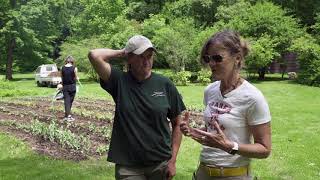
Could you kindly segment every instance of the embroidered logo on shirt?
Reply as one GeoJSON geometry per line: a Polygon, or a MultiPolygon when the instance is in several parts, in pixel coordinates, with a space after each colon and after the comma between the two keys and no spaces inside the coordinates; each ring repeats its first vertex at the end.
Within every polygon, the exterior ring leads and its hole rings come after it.
{"type": "Polygon", "coordinates": [[[156,92],[152,92],[154,93],[150,96],[154,97],[158,97],[165,96],[164,92],[160,92],[154,91],[156,92]]]}

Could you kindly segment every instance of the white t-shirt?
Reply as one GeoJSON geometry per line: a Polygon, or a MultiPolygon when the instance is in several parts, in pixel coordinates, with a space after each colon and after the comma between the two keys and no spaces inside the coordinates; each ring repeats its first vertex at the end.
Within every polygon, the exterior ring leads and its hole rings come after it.
{"type": "MultiPolygon", "coordinates": [[[[245,80],[239,87],[238,87],[232,91],[222,96],[220,89],[220,81],[217,81],[207,86],[204,93],[204,104],[206,107],[204,111],[204,119],[208,132],[216,133],[216,130],[210,124],[211,121],[217,120],[221,128],[229,140],[236,142],[239,144],[251,144],[251,135],[249,131],[249,125],[254,125],[263,124],[269,122],[271,119],[269,108],[267,103],[262,93],[255,87],[245,80]]],[[[248,165],[250,161],[249,158],[238,155],[232,155],[220,149],[204,146],[200,155],[200,161],[206,164],[217,166],[230,167],[236,167],[248,165]]]]}

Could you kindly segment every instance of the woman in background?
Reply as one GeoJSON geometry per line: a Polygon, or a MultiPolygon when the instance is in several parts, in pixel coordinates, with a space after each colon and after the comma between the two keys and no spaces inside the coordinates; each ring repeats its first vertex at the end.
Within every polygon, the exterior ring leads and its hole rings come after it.
{"type": "Polygon", "coordinates": [[[63,89],[64,100],[65,114],[64,120],[70,121],[70,122],[75,120],[71,115],[71,109],[74,98],[76,94],[76,82],[78,78],[77,73],[77,69],[75,66],[75,61],[73,57],[72,56],[68,56],[65,61],[65,64],[62,68],[61,73],[63,89]]]}

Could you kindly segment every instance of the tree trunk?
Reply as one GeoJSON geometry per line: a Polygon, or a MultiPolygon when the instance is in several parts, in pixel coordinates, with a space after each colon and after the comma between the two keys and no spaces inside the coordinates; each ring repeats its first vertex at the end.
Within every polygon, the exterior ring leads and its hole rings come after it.
{"type": "Polygon", "coordinates": [[[12,74],[13,58],[13,51],[15,47],[16,43],[15,38],[13,38],[9,41],[8,48],[7,57],[6,72],[6,78],[7,80],[11,80],[13,79],[12,74]]]}
{"type": "Polygon", "coordinates": [[[280,64],[280,68],[282,76],[282,80],[284,77],[284,75],[286,71],[287,67],[287,65],[285,64],[280,64]]]}
{"type": "Polygon", "coordinates": [[[266,71],[266,68],[264,67],[262,68],[261,68],[258,70],[259,80],[264,80],[266,71]]]}

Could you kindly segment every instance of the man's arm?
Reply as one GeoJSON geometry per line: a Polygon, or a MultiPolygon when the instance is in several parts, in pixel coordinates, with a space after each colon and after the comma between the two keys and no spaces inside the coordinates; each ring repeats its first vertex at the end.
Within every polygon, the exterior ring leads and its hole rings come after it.
{"type": "Polygon", "coordinates": [[[124,49],[119,50],[107,49],[94,49],[89,51],[88,57],[93,67],[98,74],[101,79],[106,82],[108,81],[111,73],[111,67],[109,63],[109,61],[113,58],[119,57],[123,57],[125,56],[125,52],[124,49]]]}
{"type": "Polygon", "coordinates": [[[172,156],[168,163],[167,174],[167,176],[169,180],[172,179],[173,175],[174,177],[176,173],[176,162],[177,156],[180,146],[182,138],[182,134],[180,130],[180,125],[181,117],[180,115],[175,118],[176,119],[171,120],[172,128],[172,156]]]}

